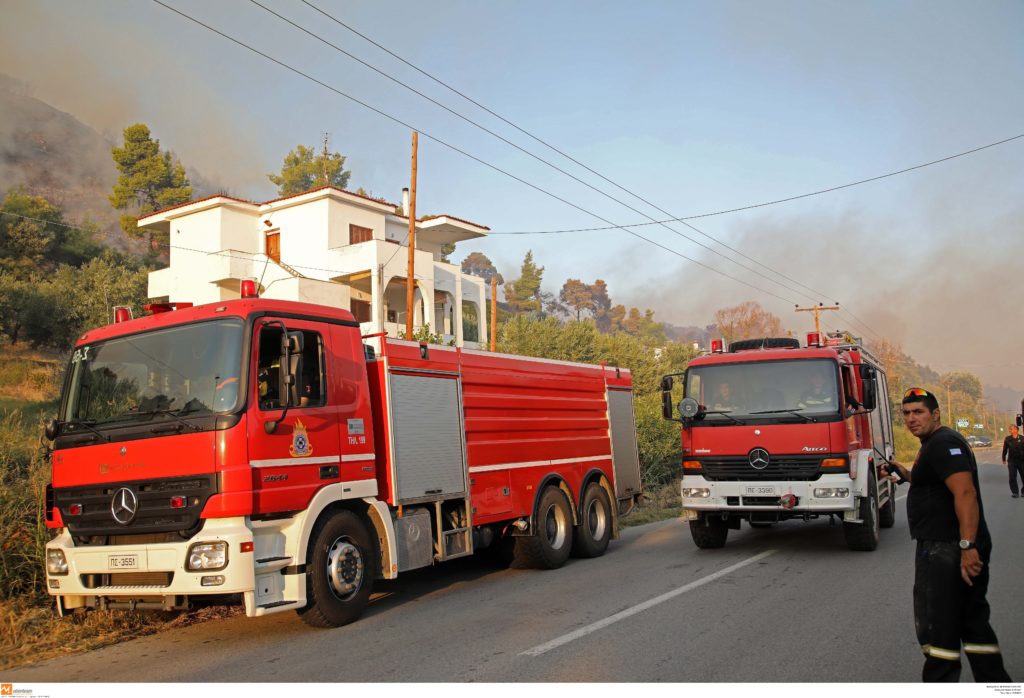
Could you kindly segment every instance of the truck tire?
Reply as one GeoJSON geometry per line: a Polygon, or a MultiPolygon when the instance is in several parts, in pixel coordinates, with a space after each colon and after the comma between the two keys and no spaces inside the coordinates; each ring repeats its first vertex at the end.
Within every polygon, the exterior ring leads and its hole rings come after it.
{"type": "Polygon", "coordinates": [[[895,484],[891,482],[886,483],[889,493],[888,501],[880,509],[879,518],[880,528],[892,528],[895,524],[897,512],[896,497],[896,493],[897,489],[895,484]]]}
{"type": "Polygon", "coordinates": [[[868,473],[868,496],[861,498],[859,516],[863,522],[859,524],[844,522],[843,529],[848,548],[857,551],[872,551],[877,548],[880,533],[877,485],[874,473],[868,473]]]}
{"type": "Polygon", "coordinates": [[[580,525],[575,528],[572,550],[574,556],[584,558],[595,558],[604,554],[610,541],[612,525],[612,513],[610,499],[604,488],[596,482],[591,482],[584,492],[580,514],[580,525]]]}
{"type": "Polygon", "coordinates": [[[311,534],[311,543],[308,554],[307,581],[307,606],[297,612],[303,621],[314,627],[338,627],[354,621],[362,614],[369,600],[375,575],[374,560],[374,547],[365,525],[358,515],[350,511],[340,510],[318,523],[311,534]]]}
{"type": "Polygon", "coordinates": [[[514,566],[519,567],[546,569],[553,569],[561,567],[569,557],[573,543],[573,528],[570,508],[565,496],[557,487],[549,486],[543,492],[540,499],[537,514],[537,529],[535,535],[515,537],[514,566]]]}
{"type": "Polygon", "coordinates": [[[727,524],[721,517],[712,515],[703,515],[699,518],[689,521],[691,535],[698,548],[705,549],[715,549],[724,547],[728,534],[727,524]]]}

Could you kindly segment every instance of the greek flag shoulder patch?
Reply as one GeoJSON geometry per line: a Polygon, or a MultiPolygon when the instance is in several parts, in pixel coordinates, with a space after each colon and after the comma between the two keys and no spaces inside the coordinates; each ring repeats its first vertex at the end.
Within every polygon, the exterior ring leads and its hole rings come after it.
{"type": "Polygon", "coordinates": [[[950,450],[950,454],[953,455],[962,455],[962,451],[961,448],[951,448],[950,450]]]}

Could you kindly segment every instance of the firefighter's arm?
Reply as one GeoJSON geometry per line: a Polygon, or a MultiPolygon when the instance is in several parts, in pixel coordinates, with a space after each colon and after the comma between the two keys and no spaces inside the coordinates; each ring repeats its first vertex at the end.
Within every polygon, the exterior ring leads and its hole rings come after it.
{"type": "MultiPolygon", "coordinates": [[[[954,507],[959,524],[961,540],[976,541],[979,519],[979,512],[977,494],[970,472],[957,472],[946,478],[945,484],[954,496],[954,507]]],[[[977,547],[961,551],[961,575],[966,584],[972,586],[971,578],[977,576],[981,573],[983,565],[977,547]]]]}
{"type": "Polygon", "coordinates": [[[889,460],[888,462],[883,463],[883,467],[890,475],[899,477],[908,482],[911,482],[911,470],[893,460],[889,460]]]}

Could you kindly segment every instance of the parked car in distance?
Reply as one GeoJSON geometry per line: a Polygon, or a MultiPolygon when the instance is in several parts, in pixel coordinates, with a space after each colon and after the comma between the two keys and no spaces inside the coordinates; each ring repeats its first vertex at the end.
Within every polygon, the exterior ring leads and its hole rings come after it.
{"type": "Polygon", "coordinates": [[[974,436],[975,443],[973,445],[977,447],[986,448],[992,446],[992,439],[985,435],[974,436]]]}

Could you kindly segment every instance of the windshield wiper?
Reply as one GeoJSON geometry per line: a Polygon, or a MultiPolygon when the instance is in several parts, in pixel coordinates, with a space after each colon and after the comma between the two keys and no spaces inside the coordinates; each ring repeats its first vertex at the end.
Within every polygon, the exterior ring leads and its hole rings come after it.
{"type": "Polygon", "coordinates": [[[203,429],[195,424],[185,420],[180,416],[188,411],[187,406],[178,410],[164,409],[153,410],[139,413],[139,416],[147,416],[165,415],[170,417],[178,422],[182,425],[195,431],[200,431],[203,429]]]}
{"type": "Polygon", "coordinates": [[[104,439],[109,442],[111,440],[109,436],[98,430],[92,426],[98,422],[91,420],[83,420],[71,420],[62,422],[62,425],[69,426],[81,426],[93,433],[97,436],[104,439]]]}
{"type": "Polygon", "coordinates": [[[743,422],[730,415],[731,410],[717,410],[715,411],[704,411],[702,415],[721,415],[732,421],[734,423],[738,425],[743,425],[743,422]]]}
{"type": "Polygon", "coordinates": [[[759,415],[764,414],[774,414],[787,413],[798,417],[808,422],[816,423],[818,420],[812,417],[800,413],[801,408],[788,408],[784,409],[767,410],[754,412],[750,413],[759,415]]]}

